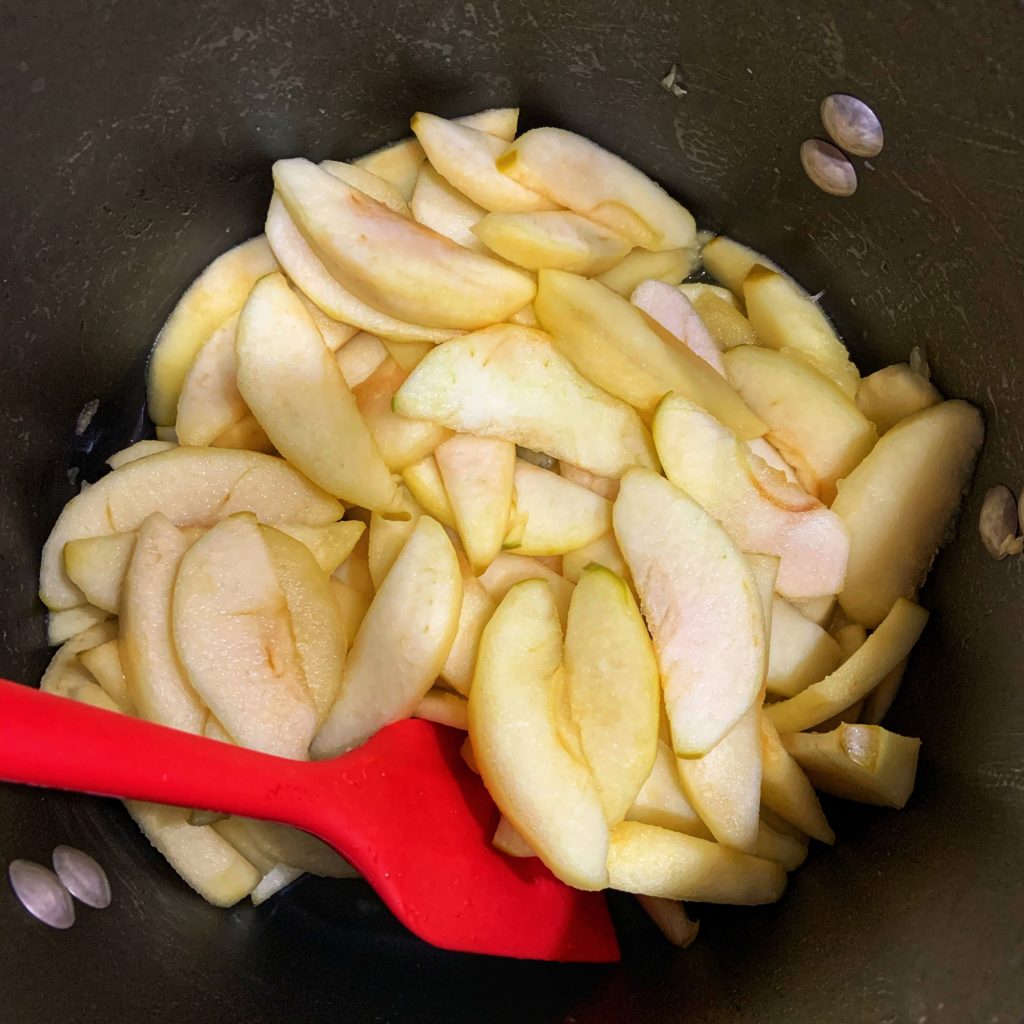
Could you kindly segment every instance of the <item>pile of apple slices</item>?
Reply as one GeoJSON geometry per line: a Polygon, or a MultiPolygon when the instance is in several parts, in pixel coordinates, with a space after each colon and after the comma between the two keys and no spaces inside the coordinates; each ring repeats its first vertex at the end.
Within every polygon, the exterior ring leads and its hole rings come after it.
{"type": "MultiPolygon", "coordinates": [[[[900,808],[913,788],[919,743],[881,726],[928,614],[913,601],[956,511],[982,440],[981,416],[902,363],[862,379],[819,306],[767,259],[727,239],[698,236],[691,214],[637,169],[574,133],[541,127],[515,138],[518,111],[497,109],[454,121],[416,113],[412,138],[353,162],[278,161],[265,233],[219,257],[185,293],[158,338],[149,369],[149,406],[158,434],[110,458],[111,472],[67,503],[42,554],[41,591],[56,652],[44,688],[196,733],[293,758],[333,756],[412,714],[468,731],[464,759],[483,779],[501,813],[493,843],[509,856],[537,857],[571,886],[634,892],[669,937],[684,945],[695,931],[679,900],[755,904],[777,900],[811,839],[834,841],[815,791],[900,808]]],[[[345,876],[351,869],[321,844],[288,828],[132,803],[135,820],[191,886],[215,904],[265,898],[304,871],[345,876]]]]}

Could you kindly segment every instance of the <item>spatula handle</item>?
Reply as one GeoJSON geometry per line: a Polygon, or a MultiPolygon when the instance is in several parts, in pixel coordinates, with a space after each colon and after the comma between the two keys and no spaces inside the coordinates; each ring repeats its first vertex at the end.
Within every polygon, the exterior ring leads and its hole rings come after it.
{"type": "Polygon", "coordinates": [[[0,780],[147,801],[275,820],[291,824],[308,820],[317,765],[276,757],[174,730],[0,679],[0,780]]]}

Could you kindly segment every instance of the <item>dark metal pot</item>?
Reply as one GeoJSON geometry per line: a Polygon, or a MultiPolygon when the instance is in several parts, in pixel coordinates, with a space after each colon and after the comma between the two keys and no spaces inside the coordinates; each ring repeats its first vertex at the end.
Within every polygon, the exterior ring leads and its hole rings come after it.
{"type": "Polygon", "coordinates": [[[829,807],[840,838],[835,849],[816,848],[780,905],[759,910],[703,908],[701,940],[686,953],[667,948],[629,900],[615,903],[625,936],[625,962],[614,969],[531,965],[439,953],[405,934],[362,884],[307,880],[265,907],[216,911],[189,893],[113,802],[0,788],[0,858],[47,858],[58,842],[94,852],[113,876],[115,904],[58,934],[29,919],[0,885],[0,1018],[21,1022],[403,1022],[678,1021],[742,1024],[925,1022],[1016,1024],[1024,1015],[1024,705],[1021,564],[987,558],[974,530],[981,494],[993,482],[1023,486],[1021,384],[1024,374],[1024,8],[1018,0],[763,4],[751,0],[408,3],[266,3],[10,2],[0,8],[2,319],[0,670],[33,681],[45,663],[43,610],[35,596],[39,547],[75,480],[140,429],[144,354],[180,291],[216,253],[261,229],[272,159],[290,155],[349,157],[407,133],[407,117],[419,107],[447,115],[518,102],[527,122],[567,125],[624,154],[689,202],[701,221],[768,252],[823,298],[863,369],[906,358],[915,343],[927,349],[940,389],[984,408],[990,436],[957,542],[942,556],[923,600],[935,613],[891,721],[925,741],[917,792],[902,814],[857,806],[829,807]],[[798,144],[819,132],[817,102],[840,89],[872,102],[884,121],[888,144],[850,200],[815,191],[800,171],[798,144]],[[75,437],[77,413],[93,398],[102,404],[89,430],[75,437]],[[658,85],[673,62],[688,92],[677,98],[658,85]]]}

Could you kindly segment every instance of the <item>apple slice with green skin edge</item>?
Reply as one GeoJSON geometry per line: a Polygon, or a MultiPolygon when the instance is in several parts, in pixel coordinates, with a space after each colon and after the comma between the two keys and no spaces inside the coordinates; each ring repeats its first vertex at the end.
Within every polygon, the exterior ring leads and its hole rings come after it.
{"type": "Polygon", "coordinates": [[[659,281],[649,280],[640,284],[630,295],[630,302],[646,314],[697,356],[702,359],[721,376],[725,378],[725,368],[720,349],[690,302],[678,289],[659,281]]]}
{"type": "Polygon", "coordinates": [[[485,254],[489,249],[472,230],[486,215],[486,211],[449,184],[433,167],[427,164],[419,172],[411,201],[412,214],[419,223],[465,247],[485,254]]]}
{"type": "Polygon", "coordinates": [[[739,905],[760,905],[778,901],[786,887],[786,872],[779,864],[752,856],[708,840],[642,823],[626,821],[612,829],[608,855],[609,887],[627,892],[670,899],[739,905]]]}
{"type": "Polygon", "coordinates": [[[582,750],[598,791],[609,826],[622,821],[653,768],[657,746],[660,711],[660,681],[653,647],[637,605],[624,581],[606,568],[594,565],[585,570],[572,594],[565,638],[564,655],[570,710],[579,732],[582,750]]]}
{"type": "Polygon", "coordinates": [[[360,414],[357,403],[308,312],[280,274],[263,278],[253,289],[238,321],[237,342],[239,390],[274,445],[289,461],[328,492],[369,509],[391,508],[397,499],[395,483],[360,414]]]}
{"type": "Polygon", "coordinates": [[[861,380],[856,395],[856,404],[863,414],[874,423],[881,436],[898,423],[914,414],[941,402],[944,398],[929,381],[912,370],[908,364],[901,363],[886,367],[861,380]]]}
{"type": "Polygon", "coordinates": [[[701,252],[703,267],[709,274],[723,285],[742,303],[744,299],[743,292],[743,283],[752,269],[758,266],[778,271],[777,265],[766,256],[725,236],[720,235],[706,243],[701,252]]]}
{"type": "Polygon", "coordinates": [[[403,481],[410,492],[428,514],[446,526],[455,528],[454,514],[435,459],[433,455],[429,455],[400,471],[403,481]]]}
{"type": "Polygon", "coordinates": [[[658,740],[656,755],[651,771],[626,814],[625,819],[696,836],[701,838],[712,839],[712,835],[687,797],[680,782],[677,758],[667,742],[658,740]]]}
{"type": "Polygon", "coordinates": [[[758,345],[760,341],[754,328],[743,314],[735,306],[728,303],[719,294],[704,292],[692,299],[695,310],[720,349],[726,351],[742,345],[758,345]]]}
{"type": "Polygon", "coordinates": [[[525,580],[538,579],[545,581],[551,589],[563,629],[566,625],[574,584],[545,565],[538,559],[502,551],[494,560],[485,572],[479,577],[479,581],[496,604],[500,604],[512,586],[525,580]]]}
{"type": "Polygon", "coordinates": [[[614,535],[611,530],[587,545],[564,554],[562,561],[562,576],[575,584],[588,566],[592,563],[604,567],[624,580],[629,588],[635,592],[628,568],[615,540],[614,535]]]}
{"type": "Polygon", "coordinates": [[[487,788],[504,815],[557,878],[580,889],[595,890],[607,887],[608,827],[598,791],[588,766],[576,752],[567,747],[561,708],[565,699],[565,673],[562,663],[563,645],[557,610],[549,587],[541,580],[526,580],[513,586],[499,605],[483,634],[469,704],[470,737],[476,761],[487,788]]]}
{"type": "Polygon", "coordinates": [[[534,271],[547,268],[559,269],[590,277],[610,269],[621,261],[632,249],[629,241],[586,218],[567,211],[554,211],[521,213],[489,213],[473,227],[473,235],[499,256],[523,268],[534,271]]]}
{"type": "Polygon", "coordinates": [[[305,759],[318,722],[313,700],[306,686],[293,635],[286,598],[276,576],[272,557],[253,515],[241,514],[219,523],[193,544],[183,556],[174,587],[172,618],[174,642],[190,682],[214,716],[240,745],[285,757],[305,759]]]}
{"type": "Polygon", "coordinates": [[[311,697],[317,714],[318,722],[322,720],[338,695],[348,643],[340,610],[328,579],[307,547],[283,532],[268,526],[260,526],[260,534],[270,554],[274,573],[285,599],[298,659],[306,689],[311,697]]]}
{"type": "Polygon", "coordinates": [[[85,538],[68,542],[64,549],[64,567],[69,578],[81,591],[90,603],[113,614],[117,614],[120,606],[123,581],[136,544],[136,533],[125,533],[106,536],[85,538]]]}
{"type": "Polygon", "coordinates": [[[697,267],[695,248],[689,247],[654,252],[641,248],[634,248],[614,267],[598,275],[596,279],[621,296],[628,297],[643,282],[651,279],[677,286],[697,267]]]}
{"type": "Polygon", "coordinates": [[[391,210],[301,158],[276,162],[273,170],[276,189],[294,223],[339,282],[364,302],[392,317],[411,322],[412,317],[427,327],[471,330],[503,320],[534,298],[535,284],[528,274],[484,255],[475,253],[391,210]]]}
{"type": "Polygon", "coordinates": [[[459,535],[474,572],[482,574],[501,550],[511,515],[515,466],[515,446],[511,442],[465,434],[456,434],[437,448],[434,455],[453,513],[459,535]]]}
{"type": "Polygon", "coordinates": [[[456,634],[446,661],[439,674],[443,681],[463,695],[468,695],[470,691],[482,634],[496,607],[496,602],[472,571],[467,560],[460,555],[459,559],[463,583],[463,595],[456,634]]]}
{"type": "Polygon", "coordinates": [[[893,733],[877,725],[843,724],[830,733],[799,733],[782,737],[785,747],[801,766],[815,788],[834,796],[869,804],[900,809],[904,807],[913,790],[921,740],[893,733]]]}
{"type": "Polygon", "coordinates": [[[625,475],[612,511],[615,534],[638,591],[659,664],[674,748],[679,757],[702,757],[731,730],[759,696],[766,668],[767,640],[758,586],[748,563],[719,524],[684,493],[651,470],[635,469],[625,475]]]}
{"type": "Polygon", "coordinates": [[[319,167],[328,173],[387,207],[397,214],[407,218],[412,216],[407,202],[396,187],[385,179],[358,165],[332,160],[320,161],[319,167]]]}
{"type": "Polygon", "coordinates": [[[764,712],[780,733],[803,731],[828,720],[868,695],[883,678],[908,656],[927,623],[929,612],[904,598],[898,598],[891,611],[858,651],[825,679],[811,685],[795,696],[767,707],[764,712]]]}
{"type": "Polygon", "coordinates": [[[190,546],[190,540],[159,513],[154,513],[142,523],[124,579],[121,606],[119,643],[121,660],[131,701],[139,716],[166,726],[200,735],[204,729],[209,713],[202,698],[194,688],[181,662],[172,637],[172,608],[176,579],[184,557],[190,546]]]}
{"type": "Polygon", "coordinates": [[[835,836],[826,819],[813,787],[803,771],[784,746],[775,727],[763,711],[759,723],[762,748],[762,768],[761,793],[763,804],[782,819],[808,835],[830,845],[835,842],[835,836]]]}
{"type": "Polygon", "coordinates": [[[360,332],[335,353],[335,359],[349,388],[353,390],[369,378],[388,358],[388,352],[380,338],[366,332],[360,332]]]}
{"type": "Polygon", "coordinates": [[[761,343],[773,349],[780,349],[804,358],[829,379],[850,399],[856,395],[861,376],[850,359],[848,351],[817,304],[785,276],[762,266],[754,266],[743,281],[743,291],[747,316],[761,343]]]}
{"type": "Polygon", "coordinates": [[[68,502],[54,526],[43,550],[40,577],[40,597],[50,609],[69,608],[81,603],[82,595],[63,571],[63,552],[66,542],[82,538],[103,536],[135,530],[152,512],[159,511],[177,526],[209,526],[238,511],[252,511],[265,523],[294,522],[320,526],[340,519],[343,509],[339,502],[304,477],[282,459],[247,451],[176,446],[168,450],[123,465],[68,502]]]}
{"type": "Polygon", "coordinates": [[[534,556],[558,555],[581,548],[611,530],[611,503],[593,492],[555,473],[517,458],[514,470],[515,513],[525,518],[524,527],[514,546],[515,553],[534,556]]]}
{"type": "Polygon", "coordinates": [[[588,382],[554,347],[548,334],[531,328],[499,324],[438,346],[412,372],[393,398],[395,413],[429,421],[478,436],[495,437],[566,460],[599,475],[617,478],[631,466],[655,466],[652,443],[636,411],[588,382]]]}
{"type": "Polygon", "coordinates": [[[456,553],[443,527],[429,516],[422,516],[371,603],[348,654],[338,697],[310,748],[314,758],[330,757],[352,748],[388,724],[410,716],[435,681],[451,649],[457,627],[462,598],[462,578],[456,553]]]}
{"type": "Polygon", "coordinates": [[[374,513],[371,517],[369,530],[368,557],[369,573],[375,589],[380,587],[414,529],[418,520],[425,512],[404,487],[400,487],[400,497],[398,506],[392,513],[374,513]]]}
{"type": "Polygon", "coordinates": [[[394,318],[362,301],[335,278],[291,218],[280,196],[275,194],[269,203],[265,225],[266,237],[280,266],[303,294],[331,318],[377,335],[408,341],[440,342],[462,332],[434,328],[394,318]]]}
{"type": "Polygon", "coordinates": [[[215,330],[199,350],[183,382],[178,402],[175,427],[180,445],[208,446],[229,428],[246,416],[249,411],[237,388],[237,359],[235,351],[235,340],[238,317],[236,312],[215,330]]]}
{"type": "Polygon", "coordinates": [[[823,629],[804,616],[785,600],[775,598],[770,636],[768,672],[766,682],[767,692],[777,697],[791,697],[826,677],[839,666],[843,656],[838,643],[823,629]]]}
{"type": "Polygon", "coordinates": [[[770,426],[766,438],[794,468],[800,481],[809,493],[829,504],[835,498],[837,481],[849,475],[871,450],[877,439],[875,427],[831,381],[799,356],[755,346],[741,346],[724,353],[729,379],[745,401],[770,426]]]}
{"type": "Polygon", "coordinates": [[[486,211],[515,212],[554,210],[559,205],[499,172],[494,160],[508,148],[505,142],[471,127],[420,111],[413,115],[410,126],[432,166],[456,189],[486,211]]]}
{"type": "Polygon", "coordinates": [[[887,432],[869,456],[842,483],[833,510],[845,520],[851,535],[851,552],[846,585],[839,598],[842,609],[854,620],[870,628],[880,623],[898,596],[911,596],[921,584],[949,528],[970,479],[985,433],[980,412],[964,401],[945,401],[908,418],[887,432]]]}
{"type": "Polygon", "coordinates": [[[498,169],[522,185],[543,195],[555,203],[593,220],[649,250],[660,251],[690,247],[695,243],[696,229],[693,217],[687,210],[637,168],[585,138],[563,129],[546,127],[530,130],[522,135],[497,158],[498,169]]]}
{"type": "Polygon", "coordinates": [[[242,307],[252,287],[258,279],[278,269],[278,264],[264,236],[257,236],[228,251],[213,261],[193,283],[178,302],[157,338],[149,363],[147,376],[149,415],[157,426],[174,425],[182,385],[198,351],[217,328],[242,307]]]}
{"type": "Polygon", "coordinates": [[[534,305],[541,324],[553,337],[556,347],[593,383],[644,412],[651,412],[670,390],[691,398],[745,438],[762,435],[767,425],[746,407],[729,383],[714,371],[707,363],[632,304],[597,281],[555,270],[544,270],[538,274],[538,290],[534,305]]]}

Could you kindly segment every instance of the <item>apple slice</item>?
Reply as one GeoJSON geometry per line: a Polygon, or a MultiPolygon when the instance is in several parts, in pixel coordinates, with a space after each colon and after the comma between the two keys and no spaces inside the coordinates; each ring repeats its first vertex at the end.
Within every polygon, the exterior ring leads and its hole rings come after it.
{"type": "Polygon", "coordinates": [[[382,339],[382,343],[387,353],[399,366],[405,374],[409,374],[435,346],[427,342],[397,342],[391,339],[382,339]]]}
{"type": "Polygon", "coordinates": [[[864,701],[862,712],[858,717],[862,723],[872,725],[880,725],[890,709],[900,689],[907,665],[906,660],[895,667],[875,688],[864,701]]]}
{"type": "Polygon", "coordinates": [[[704,282],[683,282],[676,285],[681,293],[695,306],[703,297],[712,296],[719,299],[735,311],[740,311],[740,303],[728,288],[704,282]]]}
{"type": "Polygon", "coordinates": [[[456,634],[447,658],[439,674],[441,680],[463,695],[469,695],[476,664],[481,636],[495,609],[496,603],[482,583],[473,573],[468,562],[460,555],[459,559],[463,585],[463,595],[456,634]]]}
{"type": "Polygon", "coordinates": [[[292,523],[279,523],[274,525],[276,529],[303,544],[309,551],[322,571],[329,574],[339,567],[349,556],[365,530],[365,524],[357,521],[346,521],[318,526],[292,523]]]}
{"type": "Polygon", "coordinates": [[[779,864],[752,856],[708,840],[642,823],[625,821],[612,830],[608,853],[608,875],[610,887],[622,891],[670,899],[741,905],[757,905],[775,902],[781,897],[786,885],[786,873],[779,864]]]}
{"type": "Polygon", "coordinates": [[[222,521],[194,543],[183,556],[173,589],[173,640],[192,686],[226,730],[241,745],[280,756],[304,759],[316,728],[317,716],[312,697],[307,689],[292,630],[286,598],[276,577],[274,562],[253,516],[238,515],[222,521]]]}
{"type": "Polygon", "coordinates": [[[464,731],[468,731],[468,702],[464,697],[433,687],[423,698],[414,711],[413,716],[418,718],[464,731]]]}
{"type": "Polygon", "coordinates": [[[407,218],[412,216],[406,200],[394,184],[363,167],[353,164],[330,160],[324,160],[318,165],[323,170],[390,209],[397,214],[407,218]]]}
{"type": "MultiPolygon", "coordinates": [[[[795,472],[772,445],[762,437],[748,440],[744,442],[750,453],[758,457],[770,468],[783,475],[788,482],[797,484],[798,480],[795,472]]],[[[771,475],[766,475],[760,471],[759,463],[754,462],[752,467],[764,486],[771,475]]],[[[781,496],[785,489],[772,487],[765,488],[781,496]]],[[[802,499],[808,507],[813,507],[806,499],[802,499]]],[[[789,505],[789,501],[781,501],[785,505],[789,505]]]]}
{"type": "Polygon", "coordinates": [[[114,638],[104,643],[80,652],[77,658],[81,665],[92,674],[98,684],[118,709],[133,715],[138,714],[129,691],[121,660],[118,639],[114,638]]]}
{"type": "Polygon", "coordinates": [[[550,587],[563,627],[567,624],[568,615],[574,584],[545,565],[538,559],[502,551],[492,562],[488,568],[479,578],[481,584],[495,603],[499,605],[512,586],[525,580],[538,579],[545,581],[550,587]]]}
{"type": "Polygon", "coordinates": [[[690,802],[719,843],[750,854],[756,854],[761,800],[761,747],[759,729],[760,707],[755,703],[708,753],[698,759],[679,759],[678,770],[683,789],[690,802]]]}
{"type": "Polygon", "coordinates": [[[775,595],[775,588],[779,569],[780,561],[776,556],[753,554],[747,554],[746,558],[755,579],[764,617],[766,635],[770,637],[773,626],[775,595]]]}
{"type": "Polygon", "coordinates": [[[586,568],[592,564],[604,567],[623,579],[635,594],[635,589],[623,556],[615,540],[614,533],[610,530],[594,541],[582,547],[566,553],[562,560],[562,576],[575,584],[586,568]]]}
{"type": "Polygon", "coordinates": [[[495,165],[495,159],[507,149],[505,142],[478,130],[425,112],[417,112],[411,119],[410,126],[425,152],[430,163],[452,186],[487,211],[518,212],[556,209],[558,205],[501,173],[495,165]]]}
{"type": "Polygon", "coordinates": [[[603,567],[594,565],[585,570],[573,592],[566,630],[564,656],[570,710],[579,732],[583,755],[590,768],[609,825],[616,824],[624,818],[652,770],[656,753],[661,702],[658,669],[651,641],[633,597],[623,580],[603,567]]]}
{"type": "Polygon", "coordinates": [[[369,509],[390,508],[396,500],[396,487],[336,362],[310,316],[280,274],[263,278],[253,289],[239,319],[237,341],[239,390],[277,449],[299,469],[328,492],[369,509]]]}
{"type": "Polygon", "coordinates": [[[848,351],[817,304],[784,275],[756,265],[743,281],[743,292],[748,318],[761,343],[771,348],[784,350],[805,359],[829,379],[851,400],[856,394],[860,378],[858,371],[850,360],[848,351]]]}
{"type": "Polygon", "coordinates": [[[801,766],[816,788],[831,795],[874,805],[899,809],[905,805],[913,790],[921,740],[893,733],[876,725],[843,725],[831,732],[800,733],[786,736],[783,740],[787,750],[801,766]]]}
{"type": "Polygon", "coordinates": [[[623,297],[627,297],[644,281],[653,279],[672,285],[678,285],[697,268],[696,249],[689,247],[653,252],[643,248],[635,248],[614,267],[600,274],[597,279],[604,285],[623,297]]]}
{"type": "Polygon", "coordinates": [[[827,720],[868,695],[883,678],[907,657],[927,623],[928,611],[903,598],[898,598],[891,611],[858,651],[825,679],[808,687],[795,696],[769,706],[764,712],[780,733],[803,731],[827,720]]]}
{"type": "Polygon", "coordinates": [[[67,541],[135,530],[150,513],[160,511],[177,526],[210,525],[236,512],[251,509],[264,523],[291,522],[326,524],[339,519],[343,511],[340,504],[282,460],[258,453],[207,448],[176,447],[121,466],[72,499],[64,508],[44,546],[40,576],[40,597],[51,609],[70,608],[82,602],[82,594],[63,571],[63,550],[67,541]]]}
{"type": "Polygon", "coordinates": [[[688,915],[684,904],[680,901],[664,899],[637,894],[636,900],[669,942],[675,947],[683,949],[687,948],[697,939],[699,932],[699,921],[692,920],[688,915]]]}
{"type": "Polygon", "coordinates": [[[332,318],[378,335],[406,341],[441,341],[461,332],[410,323],[394,318],[364,302],[336,279],[293,221],[281,198],[275,194],[269,204],[265,226],[267,240],[282,268],[299,289],[317,306],[332,318]]]}
{"type": "Polygon", "coordinates": [[[920,586],[952,522],[970,477],[985,433],[979,411],[963,401],[945,401],[908,418],[886,433],[873,452],[843,483],[833,510],[845,520],[851,534],[851,551],[846,586],[839,599],[847,616],[872,628],[882,620],[898,596],[911,596],[920,586]]]}
{"type": "Polygon", "coordinates": [[[443,427],[402,414],[395,406],[395,397],[408,375],[395,360],[387,358],[374,373],[353,390],[360,412],[388,468],[393,472],[397,472],[433,453],[451,434],[443,427]]]}
{"type": "Polygon", "coordinates": [[[755,345],[761,343],[756,332],[748,319],[733,305],[724,300],[717,292],[702,292],[692,299],[694,307],[705,326],[721,350],[728,350],[741,345],[755,345]]]}
{"type": "Polygon", "coordinates": [[[561,628],[552,592],[541,580],[525,580],[508,591],[483,633],[469,705],[470,736],[475,757],[488,790],[504,815],[557,878],[578,888],[594,890],[607,886],[608,828],[597,787],[586,763],[566,741],[569,728],[561,628]]]}
{"type": "Polygon", "coordinates": [[[492,841],[494,847],[508,856],[518,858],[536,857],[535,853],[523,837],[507,819],[502,815],[495,831],[492,841]]]}
{"type": "Polygon", "coordinates": [[[147,439],[138,442],[110,456],[105,462],[110,469],[116,469],[133,461],[177,447],[177,443],[172,441],[152,440],[147,439]]]}
{"type": "Polygon", "coordinates": [[[361,590],[333,576],[328,580],[338,608],[346,638],[349,644],[353,641],[372,601],[373,593],[361,590]]]}
{"type": "Polygon", "coordinates": [[[766,714],[762,713],[759,724],[762,747],[762,767],[761,794],[764,805],[785,821],[810,836],[830,845],[834,842],[835,836],[824,815],[820,803],[808,778],[784,746],[776,729],[766,714]]]}
{"type": "Polygon", "coordinates": [[[49,692],[59,692],[59,681],[75,663],[79,653],[116,639],[118,628],[117,623],[105,621],[93,625],[65,641],[53,655],[40,681],[40,688],[49,692]]]}
{"type": "Polygon", "coordinates": [[[150,418],[159,426],[174,425],[180,392],[189,369],[198,351],[218,327],[241,308],[253,285],[260,278],[279,269],[266,237],[256,236],[215,259],[192,284],[178,302],[157,338],[148,366],[148,395],[150,418]]]}
{"type": "Polygon", "coordinates": [[[81,605],[73,608],[51,611],[47,617],[47,642],[50,647],[60,645],[110,618],[111,613],[104,609],[88,605],[81,605]]]}
{"type": "Polygon", "coordinates": [[[525,518],[524,529],[515,546],[516,553],[527,555],[556,555],[575,550],[594,541],[611,530],[611,505],[608,500],[552,471],[539,467],[517,458],[514,469],[514,505],[516,514],[525,518]]]}
{"type": "Polygon", "coordinates": [[[473,234],[497,255],[529,270],[555,268],[586,276],[593,276],[609,269],[621,261],[631,249],[631,242],[568,210],[526,213],[490,213],[473,226],[473,234]]]}
{"type": "Polygon", "coordinates": [[[564,460],[559,462],[559,473],[563,478],[586,488],[596,494],[610,501],[614,501],[619,489],[619,479],[600,476],[564,460]]]}
{"type": "Polygon", "coordinates": [[[599,475],[618,478],[630,465],[654,466],[654,458],[648,433],[634,410],[592,385],[552,346],[550,337],[541,331],[510,325],[497,325],[440,345],[416,367],[394,397],[394,411],[400,415],[428,420],[463,432],[506,440],[571,462],[599,475]]]}
{"type": "Polygon", "coordinates": [[[135,547],[136,536],[133,532],[99,537],[90,537],[68,542],[64,549],[64,568],[71,582],[78,587],[91,604],[112,614],[118,614],[121,598],[123,579],[135,547]]]}
{"type": "Polygon", "coordinates": [[[647,315],[709,365],[721,376],[725,377],[725,368],[719,348],[689,301],[678,289],[659,281],[649,280],[640,284],[630,296],[630,302],[647,315]]]}
{"type": "Polygon", "coordinates": [[[753,268],[758,266],[778,271],[778,266],[764,255],[725,236],[717,236],[706,243],[701,250],[701,257],[704,269],[743,302],[743,282],[753,268]]]}
{"type": "Polygon", "coordinates": [[[238,313],[231,315],[220,327],[215,330],[199,350],[183,382],[178,402],[175,426],[179,444],[201,446],[210,444],[230,427],[246,416],[249,410],[238,390],[236,381],[237,365],[235,342],[238,313]]]}
{"type": "Polygon", "coordinates": [[[857,406],[866,417],[874,423],[880,435],[884,434],[895,425],[910,416],[943,401],[942,396],[928,380],[912,370],[908,364],[901,363],[886,367],[861,380],[856,395],[857,406]]]}
{"type": "Polygon", "coordinates": [[[411,201],[412,214],[418,222],[458,244],[481,253],[487,252],[487,247],[472,230],[486,216],[486,211],[449,184],[431,165],[424,165],[419,173],[411,201]]]}
{"type": "Polygon", "coordinates": [[[668,743],[658,740],[656,755],[651,771],[626,814],[625,819],[705,838],[711,839],[712,835],[687,797],[680,783],[677,758],[668,743]]]}
{"type": "Polygon", "coordinates": [[[826,595],[817,598],[799,599],[793,599],[789,602],[806,618],[823,628],[827,627],[833,619],[837,605],[836,595],[826,595]]]}
{"type": "Polygon", "coordinates": [[[871,450],[877,439],[875,427],[831,381],[800,357],[755,346],[741,346],[724,353],[729,378],[749,407],[766,421],[770,429],[766,437],[796,471],[801,483],[812,494],[829,504],[835,498],[837,481],[849,475],[871,450]]]}
{"type": "Polygon", "coordinates": [[[371,517],[369,530],[368,557],[369,573],[375,589],[379,588],[414,530],[423,510],[404,487],[400,487],[400,497],[393,511],[386,513],[374,513],[371,517]]]}
{"type": "Polygon", "coordinates": [[[211,447],[260,452],[270,454],[275,454],[276,450],[263,428],[252,414],[248,414],[215,438],[211,443],[211,447]]]}
{"type": "Polygon", "coordinates": [[[447,527],[455,528],[454,514],[434,456],[429,454],[422,459],[404,468],[401,472],[402,479],[411,494],[427,513],[447,527]]]}
{"type": "Polygon", "coordinates": [[[354,339],[360,332],[358,327],[336,320],[329,316],[298,288],[293,288],[296,294],[316,324],[326,345],[331,351],[336,353],[344,346],[354,339]]]}
{"type": "Polygon", "coordinates": [[[792,871],[803,864],[806,859],[808,851],[807,838],[799,839],[787,834],[775,831],[762,820],[759,825],[755,856],[778,863],[788,872],[792,871]]]}
{"type": "Polygon", "coordinates": [[[712,749],[736,724],[758,697],[766,671],[767,639],[757,583],[745,558],[718,523],[681,491],[651,470],[633,469],[624,478],[612,511],[615,534],[637,588],[658,659],[675,752],[682,757],[700,757],[712,749]]]}
{"type": "Polygon", "coordinates": [[[172,636],[172,602],[178,571],[191,544],[187,537],[159,513],[154,513],[142,523],[124,579],[119,639],[121,660],[131,701],[140,717],[180,730],[202,735],[209,711],[183,669],[172,636]]]}
{"type": "Polygon", "coordinates": [[[310,748],[315,758],[329,757],[352,748],[384,726],[411,715],[437,677],[448,656],[456,632],[462,597],[462,578],[455,551],[443,527],[428,516],[421,516],[416,527],[372,601],[348,654],[338,698],[310,748]]]}
{"type": "Polygon", "coordinates": [[[563,129],[544,127],[525,132],[497,158],[497,168],[518,183],[577,213],[584,215],[649,250],[662,251],[693,246],[696,238],[695,222],[689,212],[637,168],[585,138],[563,129]]]}
{"type": "Polygon", "coordinates": [[[805,617],[785,600],[777,597],[774,602],[770,638],[768,671],[766,683],[767,692],[778,697],[791,697],[826,677],[839,666],[842,656],[839,644],[823,629],[805,617]]]}
{"type": "Polygon", "coordinates": [[[364,302],[394,318],[420,321],[427,327],[470,330],[503,320],[532,299],[536,288],[529,275],[489,257],[472,252],[433,231],[399,215],[301,158],[276,162],[274,166],[274,184],[291,218],[337,280],[364,302]]]}
{"type": "Polygon", "coordinates": [[[283,594],[303,680],[317,714],[318,722],[322,720],[338,695],[348,643],[340,610],[328,579],[308,548],[299,541],[272,527],[260,526],[260,533],[270,555],[276,580],[283,594]]]}
{"type": "Polygon", "coordinates": [[[370,377],[388,358],[389,354],[381,339],[367,332],[360,332],[335,352],[335,359],[349,388],[353,390],[370,377]]]}

